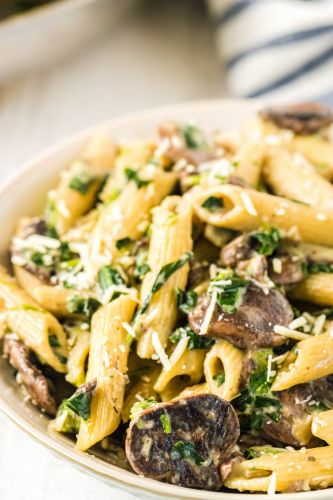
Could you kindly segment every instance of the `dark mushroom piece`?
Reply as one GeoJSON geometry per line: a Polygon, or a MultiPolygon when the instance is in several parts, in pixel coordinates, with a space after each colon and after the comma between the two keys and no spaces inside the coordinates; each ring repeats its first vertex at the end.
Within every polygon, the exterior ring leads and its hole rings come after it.
{"type": "Polygon", "coordinates": [[[283,129],[288,129],[299,135],[305,135],[314,134],[333,123],[333,114],[331,110],[322,104],[309,102],[292,105],[266,108],[259,113],[262,118],[271,122],[276,126],[283,129]]]}
{"type": "Polygon", "coordinates": [[[220,261],[223,266],[227,267],[236,268],[239,262],[247,260],[253,257],[255,253],[253,248],[251,244],[251,240],[250,235],[246,234],[237,237],[231,241],[221,249],[220,257],[220,261]]]}
{"type": "MultiPolygon", "coordinates": [[[[25,239],[33,235],[39,235],[43,236],[47,234],[47,225],[44,219],[37,217],[29,220],[29,222],[21,226],[17,235],[20,239],[25,239]]],[[[54,284],[51,281],[52,272],[50,268],[43,267],[35,265],[32,261],[26,261],[22,267],[27,271],[32,274],[42,282],[49,285],[54,284]]],[[[12,257],[20,257],[20,250],[16,248],[15,243],[15,237],[11,244],[10,252],[12,257]]]]}
{"type": "Polygon", "coordinates": [[[304,271],[304,261],[300,257],[296,256],[292,256],[287,254],[275,257],[280,261],[280,268],[278,273],[272,259],[268,259],[268,276],[275,284],[284,286],[291,285],[298,283],[306,277],[304,271]]]}
{"type": "Polygon", "coordinates": [[[186,487],[210,490],[219,490],[222,485],[219,469],[222,463],[228,459],[239,436],[239,423],[235,412],[230,403],[216,396],[208,394],[204,394],[176,400],[165,404],[160,404],[141,413],[132,421],[127,433],[126,446],[127,457],[134,471],[141,475],[165,482],[186,487]]]}
{"type": "Polygon", "coordinates": [[[216,156],[207,147],[205,148],[198,147],[193,144],[191,147],[188,145],[184,135],[181,131],[180,127],[175,122],[163,122],[158,128],[158,135],[160,139],[168,141],[168,147],[164,154],[175,163],[183,159],[188,163],[194,166],[197,166],[214,158],[216,156]]]}
{"type": "Polygon", "coordinates": [[[297,385],[283,391],[273,393],[279,400],[282,406],[280,410],[280,420],[274,421],[268,417],[264,417],[263,426],[262,430],[265,437],[274,443],[278,442],[284,444],[298,447],[308,445],[311,438],[310,428],[311,424],[311,414],[313,409],[317,404],[326,403],[328,407],[332,407],[333,401],[332,383],[327,379],[321,379],[310,383],[297,385]]]}
{"type": "Polygon", "coordinates": [[[56,404],[55,399],[51,396],[48,381],[41,371],[34,365],[30,358],[29,352],[28,350],[21,340],[17,339],[15,335],[8,334],[4,338],[4,342],[3,349],[4,355],[8,357],[9,362],[14,369],[17,370],[22,382],[26,388],[31,398],[33,404],[46,413],[53,416],[56,414],[56,404]]]}
{"type": "MultiPolygon", "coordinates": [[[[236,312],[232,313],[224,312],[220,306],[216,304],[206,332],[207,336],[218,338],[220,337],[224,338],[236,346],[242,348],[249,349],[265,347],[275,347],[284,343],[285,338],[273,332],[275,325],[287,326],[293,320],[293,312],[289,303],[282,293],[276,289],[264,289],[251,282],[247,287],[244,293],[240,304],[236,312]]],[[[199,298],[197,305],[189,314],[189,325],[195,333],[199,333],[211,300],[209,296],[204,295],[199,298]]]]}

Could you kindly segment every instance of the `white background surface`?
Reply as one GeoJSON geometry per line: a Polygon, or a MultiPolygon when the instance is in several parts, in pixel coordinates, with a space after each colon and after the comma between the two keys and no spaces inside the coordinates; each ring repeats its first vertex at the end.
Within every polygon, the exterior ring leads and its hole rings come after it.
{"type": "MultiPolygon", "coordinates": [[[[186,100],[210,98],[223,96],[221,72],[214,52],[212,28],[207,19],[203,5],[199,0],[146,0],[110,33],[101,36],[89,49],[57,65],[11,83],[0,89],[0,170],[2,179],[35,153],[58,140],[83,128],[116,115],[153,106],[186,100]]],[[[0,500],[89,500],[134,500],[133,496],[113,489],[61,462],[0,415],[0,500]]]]}

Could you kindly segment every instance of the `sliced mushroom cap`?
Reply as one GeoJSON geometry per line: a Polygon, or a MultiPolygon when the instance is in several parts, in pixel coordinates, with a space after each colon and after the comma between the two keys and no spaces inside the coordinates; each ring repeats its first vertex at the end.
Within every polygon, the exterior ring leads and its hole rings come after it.
{"type": "Polygon", "coordinates": [[[274,259],[269,259],[268,264],[268,274],[270,279],[276,284],[285,286],[295,284],[301,282],[305,277],[303,263],[302,259],[300,257],[288,255],[280,256],[275,258],[278,260],[279,270],[274,264],[274,259]]]}
{"type": "Polygon", "coordinates": [[[333,399],[333,391],[328,389],[329,385],[327,379],[322,379],[312,383],[300,384],[283,391],[274,393],[279,399],[282,405],[280,412],[281,416],[277,422],[267,417],[264,418],[263,427],[263,435],[274,443],[278,442],[286,445],[297,446],[308,445],[312,436],[310,431],[311,423],[311,412],[312,404],[321,403],[330,398],[332,405],[333,399]]]}
{"type": "Polygon", "coordinates": [[[141,413],[132,421],[127,433],[126,446],[127,457],[132,467],[138,474],[158,480],[186,487],[211,490],[219,490],[222,485],[219,470],[222,463],[227,460],[239,436],[239,423],[235,412],[230,403],[214,395],[202,394],[173,401],[147,410],[141,413]]]}
{"type": "Polygon", "coordinates": [[[291,130],[297,134],[304,135],[313,134],[330,125],[333,121],[333,114],[331,110],[319,103],[310,103],[312,102],[286,106],[270,108],[266,108],[259,113],[263,119],[270,121],[279,128],[291,130]]]}
{"type": "Polygon", "coordinates": [[[254,251],[251,245],[251,240],[250,235],[243,235],[239,236],[231,241],[226,245],[222,249],[220,255],[220,261],[222,265],[226,267],[230,267],[235,268],[240,261],[248,260],[254,255],[254,251]]]}
{"type": "MultiPolygon", "coordinates": [[[[34,218],[30,219],[29,218],[27,223],[23,223],[20,227],[17,236],[22,239],[25,239],[33,235],[40,235],[44,236],[47,232],[47,225],[44,219],[37,217],[34,218]]],[[[37,266],[32,262],[26,262],[22,267],[44,283],[49,285],[55,283],[51,283],[51,271],[49,268],[37,266]]],[[[15,238],[13,238],[10,250],[12,257],[20,257],[20,249],[15,246],[15,238]]]]}
{"type": "Polygon", "coordinates": [[[169,158],[175,163],[180,160],[185,159],[189,163],[195,166],[208,161],[214,158],[214,154],[207,149],[193,148],[188,147],[184,138],[180,131],[179,126],[173,122],[163,122],[158,128],[158,134],[161,140],[169,141],[169,144],[165,154],[169,158]]]}
{"type": "MultiPolygon", "coordinates": [[[[250,283],[243,295],[241,303],[235,313],[225,313],[220,306],[216,305],[207,329],[206,335],[213,337],[222,337],[239,347],[249,349],[264,347],[275,347],[284,343],[285,339],[280,335],[274,333],[274,326],[277,325],[287,326],[293,319],[293,312],[289,303],[282,293],[276,289],[263,289],[253,283],[250,283]]],[[[201,326],[211,299],[207,296],[201,296],[196,307],[189,313],[189,323],[191,327],[196,333],[200,333],[201,326]]]]}
{"type": "Polygon", "coordinates": [[[56,403],[53,397],[51,396],[48,381],[41,371],[33,364],[30,358],[28,350],[24,344],[13,335],[6,335],[4,339],[4,345],[3,347],[4,353],[8,358],[10,364],[18,371],[21,381],[27,389],[33,404],[50,415],[54,416],[56,413],[56,403]]]}

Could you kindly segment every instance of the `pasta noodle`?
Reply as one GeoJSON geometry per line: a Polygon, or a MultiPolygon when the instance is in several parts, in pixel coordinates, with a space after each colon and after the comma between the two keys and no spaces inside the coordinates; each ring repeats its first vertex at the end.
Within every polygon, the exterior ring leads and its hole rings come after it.
{"type": "MultiPolygon", "coordinates": [[[[192,250],[192,242],[191,235],[192,221],[191,206],[178,197],[167,197],[160,206],[154,210],[151,239],[149,248],[148,261],[150,271],[146,276],[142,284],[141,293],[141,303],[143,303],[151,289],[158,273],[164,265],[176,261],[187,251],[192,250]]],[[[188,264],[181,268],[168,281],[161,291],[156,293],[153,297],[146,313],[139,318],[139,339],[137,349],[138,355],[143,358],[151,358],[155,352],[152,340],[152,333],[156,331],[162,347],[166,346],[168,336],[174,328],[177,316],[176,300],[174,291],[177,287],[181,289],[185,288],[188,271],[188,264]]]]}
{"type": "Polygon", "coordinates": [[[88,370],[86,378],[88,382],[96,379],[97,383],[96,391],[92,399],[90,419],[86,422],[82,421],[77,439],[77,449],[86,450],[94,444],[110,434],[117,428],[120,422],[120,414],[123,403],[126,382],[127,362],[129,348],[126,339],[126,331],[122,324],[131,320],[136,304],[128,294],[127,296],[122,296],[100,309],[94,316],[92,322],[88,370]]]}

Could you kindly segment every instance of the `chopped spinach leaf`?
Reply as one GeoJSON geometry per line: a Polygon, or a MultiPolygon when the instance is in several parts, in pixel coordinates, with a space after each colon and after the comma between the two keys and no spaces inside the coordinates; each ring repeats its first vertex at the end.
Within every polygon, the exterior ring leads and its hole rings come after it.
{"type": "Polygon", "coordinates": [[[78,192],[84,195],[87,194],[94,181],[94,177],[86,170],[82,169],[75,174],[70,181],[69,186],[69,188],[78,192]]]}
{"type": "Polygon", "coordinates": [[[124,173],[126,178],[128,182],[130,181],[134,181],[138,189],[145,187],[151,182],[151,180],[147,180],[141,179],[136,171],[128,167],[129,168],[125,168],[124,173]]]}
{"type": "Polygon", "coordinates": [[[250,240],[254,247],[257,252],[262,255],[268,256],[272,255],[275,250],[277,249],[280,244],[281,240],[280,232],[277,228],[271,227],[271,228],[255,233],[251,234],[250,240]]]}
{"type": "Polygon", "coordinates": [[[221,374],[215,374],[213,377],[213,379],[216,383],[219,388],[225,381],[225,374],[223,373],[219,373],[221,374]]]}
{"type": "Polygon", "coordinates": [[[139,282],[141,282],[144,277],[150,270],[150,268],[148,264],[147,263],[143,263],[143,264],[136,265],[135,269],[134,270],[134,278],[139,282]]]}
{"type": "Polygon", "coordinates": [[[171,459],[176,460],[187,459],[193,462],[194,464],[199,465],[203,464],[206,460],[197,452],[193,443],[189,442],[178,441],[172,446],[171,455],[170,453],[171,459]]]}
{"type": "Polygon", "coordinates": [[[214,196],[209,196],[202,204],[201,206],[211,212],[217,212],[223,208],[224,204],[223,200],[222,198],[218,198],[214,196]]]}
{"type": "Polygon", "coordinates": [[[207,146],[207,141],[202,131],[197,127],[191,124],[182,126],[179,129],[185,141],[186,145],[189,149],[207,149],[208,145],[207,146]]]}
{"type": "Polygon", "coordinates": [[[148,398],[142,401],[135,402],[131,409],[130,416],[131,419],[135,418],[137,415],[141,413],[145,410],[149,408],[153,408],[158,404],[156,400],[153,398],[148,398]]]}
{"type": "Polygon", "coordinates": [[[175,330],[169,337],[169,341],[174,344],[179,342],[182,338],[187,337],[189,338],[187,346],[188,350],[199,349],[204,349],[208,348],[214,344],[216,341],[205,336],[196,334],[189,326],[185,327],[181,327],[175,330]]]}
{"type": "Polygon", "coordinates": [[[164,433],[169,434],[172,432],[170,416],[166,413],[165,413],[160,416],[160,419],[164,433]]]}
{"type": "Polygon", "coordinates": [[[242,296],[246,289],[250,281],[238,277],[233,270],[227,269],[218,274],[215,279],[211,280],[208,291],[210,295],[214,290],[217,291],[217,302],[224,312],[228,313],[232,313],[236,312],[240,304],[242,296]]]}
{"type": "Polygon", "coordinates": [[[150,291],[146,297],[141,308],[140,308],[136,314],[136,317],[141,314],[144,314],[147,310],[149,306],[151,300],[154,294],[161,289],[163,285],[167,282],[171,275],[172,275],[181,268],[188,262],[193,259],[193,252],[186,252],[176,261],[165,265],[162,267],[157,276],[150,291]]]}
{"type": "Polygon", "coordinates": [[[124,285],[125,283],[124,279],[123,278],[120,274],[114,267],[108,265],[101,268],[98,273],[97,280],[100,287],[103,293],[107,291],[111,285],[124,285]]]}
{"type": "Polygon", "coordinates": [[[132,238],[126,237],[125,238],[119,239],[116,241],[115,245],[118,250],[120,250],[124,248],[129,248],[133,242],[132,238]]]}
{"type": "Polygon", "coordinates": [[[92,297],[82,297],[78,295],[74,295],[76,296],[71,297],[68,303],[68,312],[83,315],[89,322],[96,311],[102,304],[96,299],[92,297]]]}
{"type": "Polygon", "coordinates": [[[176,298],[177,306],[180,311],[185,314],[189,314],[191,310],[195,307],[197,303],[198,295],[194,290],[191,290],[187,292],[180,289],[181,288],[176,288],[176,298]]]}
{"type": "Polygon", "coordinates": [[[58,339],[56,335],[50,334],[49,334],[48,338],[50,346],[53,347],[60,347],[60,344],[58,339]]]}
{"type": "Polygon", "coordinates": [[[232,401],[239,414],[240,424],[243,432],[260,431],[266,417],[276,422],[280,420],[281,416],[280,412],[282,405],[279,399],[271,392],[271,387],[273,379],[268,372],[268,364],[270,361],[271,365],[270,371],[274,373],[275,369],[275,365],[269,357],[273,357],[273,351],[269,349],[257,351],[253,356],[252,360],[254,367],[250,374],[248,383],[238,396],[232,401]]]}
{"type": "Polygon", "coordinates": [[[69,398],[64,400],[61,406],[66,409],[72,412],[79,417],[86,421],[90,418],[90,409],[92,397],[97,384],[95,379],[94,381],[85,384],[78,388],[73,395],[69,398]]]}
{"type": "Polygon", "coordinates": [[[308,264],[307,269],[310,274],[325,273],[333,273],[333,264],[326,263],[322,262],[313,262],[308,264]]]}

